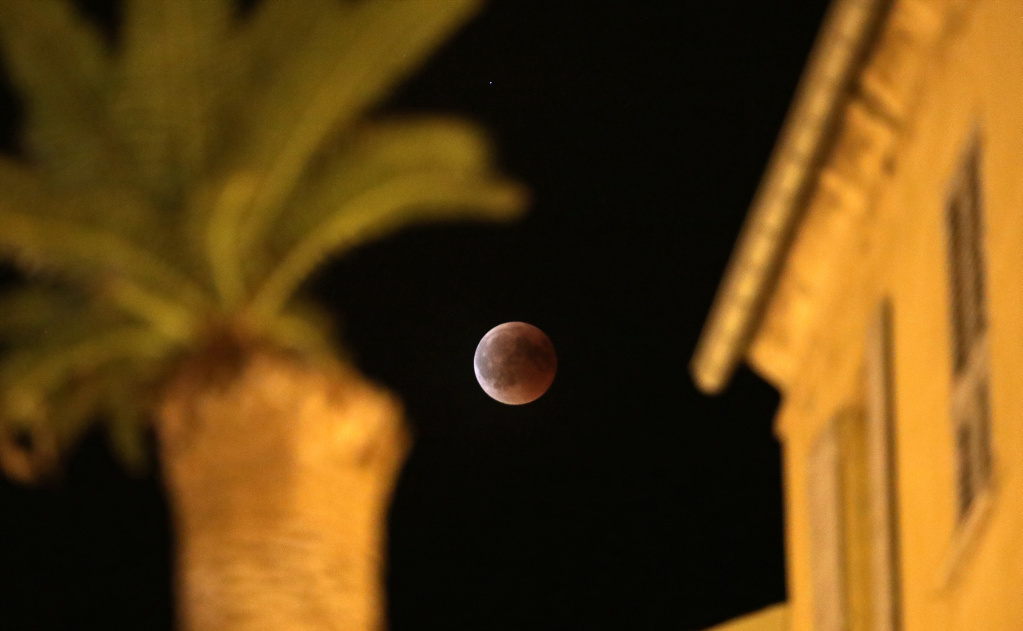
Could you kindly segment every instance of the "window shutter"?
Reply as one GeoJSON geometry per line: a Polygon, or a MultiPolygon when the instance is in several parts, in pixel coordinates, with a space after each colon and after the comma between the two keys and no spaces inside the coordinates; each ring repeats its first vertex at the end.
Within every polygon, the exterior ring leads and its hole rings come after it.
{"type": "Polygon", "coordinates": [[[811,558],[811,569],[814,605],[814,631],[846,631],[848,618],[846,595],[845,567],[846,563],[843,522],[842,463],[841,458],[840,429],[837,422],[830,422],[812,446],[808,463],[808,480],[811,558]]]}
{"type": "Polygon", "coordinates": [[[988,485],[991,469],[991,461],[987,318],[983,228],[983,197],[981,191],[981,145],[976,135],[966,148],[960,163],[951,180],[946,207],[946,225],[953,363],[951,411],[956,465],[957,508],[961,522],[966,518],[978,493],[988,485]]]}
{"type": "Polygon", "coordinates": [[[901,576],[899,560],[897,461],[894,404],[894,360],[892,314],[890,301],[884,300],[877,309],[869,326],[865,349],[866,458],[869,511],[870,565],[869,570],[872,629],[879,631],[897,631],[901,630],[901,576]]]}

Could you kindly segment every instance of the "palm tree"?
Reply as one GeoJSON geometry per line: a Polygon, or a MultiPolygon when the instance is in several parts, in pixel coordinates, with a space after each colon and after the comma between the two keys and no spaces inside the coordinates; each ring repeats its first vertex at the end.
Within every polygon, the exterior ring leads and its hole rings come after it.
{"type": "Polygon", "coordinates": [[[371,111],[392,87],[477,8],[476,0],[267,0],[244,12],[230,0],[126,0],[115,47],[66,0],[0,0],[0,38],[9,76],[24,99],[23,155],[0,158],[0,252],[26,273],[23,282],[0,299],[0,340],[7,350],[0,362],[0,463],[11,478],[30,482],[49,475],[90,424],[104,422],[114,450],[130,468],[144,462],[147,431],[152,428],[176,524],[179,619],[186,629],[370,629],[382,626],[380,579],[385,511],[409,439],[395,396],[366,380],[338,350],[328,316],[300,291],[303,280],[327,258],[414,222],[461,218],[504,220],[517,216],[526,204],[523,189],[496,173],[485,134],[467,122],[439,116],[389,117],[371,111]]]}

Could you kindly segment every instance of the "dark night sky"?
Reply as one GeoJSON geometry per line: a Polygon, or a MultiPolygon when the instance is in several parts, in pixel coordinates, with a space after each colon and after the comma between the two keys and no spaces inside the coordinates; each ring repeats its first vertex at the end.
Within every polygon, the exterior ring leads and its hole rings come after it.
{"type": "MultiPolygon", "coordinates": [[[[467,225],[419,228],[364,248],[322,270],[312,288],[342,318],[345,337],[365,372],[402,393],[418,438],[400,482],[392,512],[389,585],[392,629],[696,629],[785,599],[779,449],[770,429],[778,394],[744,368],[721,398],[697,394],[687,372],[693,347],[823,15],[825,1],[754,3],[738,0],[593,3],[545,0],[506,0],[492,4],[389,101],[384,110],[457,112],[483,122],[493,131],[504,169],[530,185],[535,201],[528,218],[512,226],[467,225]],[[545,329],[559,352],[559,374],[549,393],[531,405],[510,408],[489,400],[476,384],[471,364],[476,343],[488,329],[507,320],[525,320],[545,329]]],[[[30,491],[0,481],[0,618],[5,629],[168,629],[171,623],[170,534],[158,479],[127,479],[106,455],[101,437],[92,436],[72,460],[64,481],[52,488],[30,491]]],[[[10,90],[0,92],[1,137],[9,148],[16,118],[10,90]]]]}

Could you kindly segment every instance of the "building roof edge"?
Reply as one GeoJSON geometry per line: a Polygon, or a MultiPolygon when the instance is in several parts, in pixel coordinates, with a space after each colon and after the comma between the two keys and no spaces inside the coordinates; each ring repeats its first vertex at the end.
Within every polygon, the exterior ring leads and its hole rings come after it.
{"type": "Polygon", "coordinates": [[[690,372],[698,388],[709,395],[724,389],[755,335],[779,275],[785,256],[816,180],[816,176],[834,143],[842,112],[855,91],[857,78],[875,44],[893,0],[835,0],[826,15],[762,179],[755,195],[691,361],[690,372]]]}

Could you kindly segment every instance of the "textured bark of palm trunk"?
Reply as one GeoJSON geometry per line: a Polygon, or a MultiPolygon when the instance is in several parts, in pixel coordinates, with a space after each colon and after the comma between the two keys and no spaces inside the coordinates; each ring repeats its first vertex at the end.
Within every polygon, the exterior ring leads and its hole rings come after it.
{"type": "Polygon", "coordinates": [[[182,628],[188,631],[323,630],[375,630],[384,628],[382,581],[387,510],[396,475],[407,449],[408,439],[398,402],[387,392],[366,382],[354,369],[338,364],[315,364],[275,350],[233,351],[211,353],[182,367],[166,391],[159,412],[158,430],[162,461],[176,527],[178,614],[182,628]]]}

